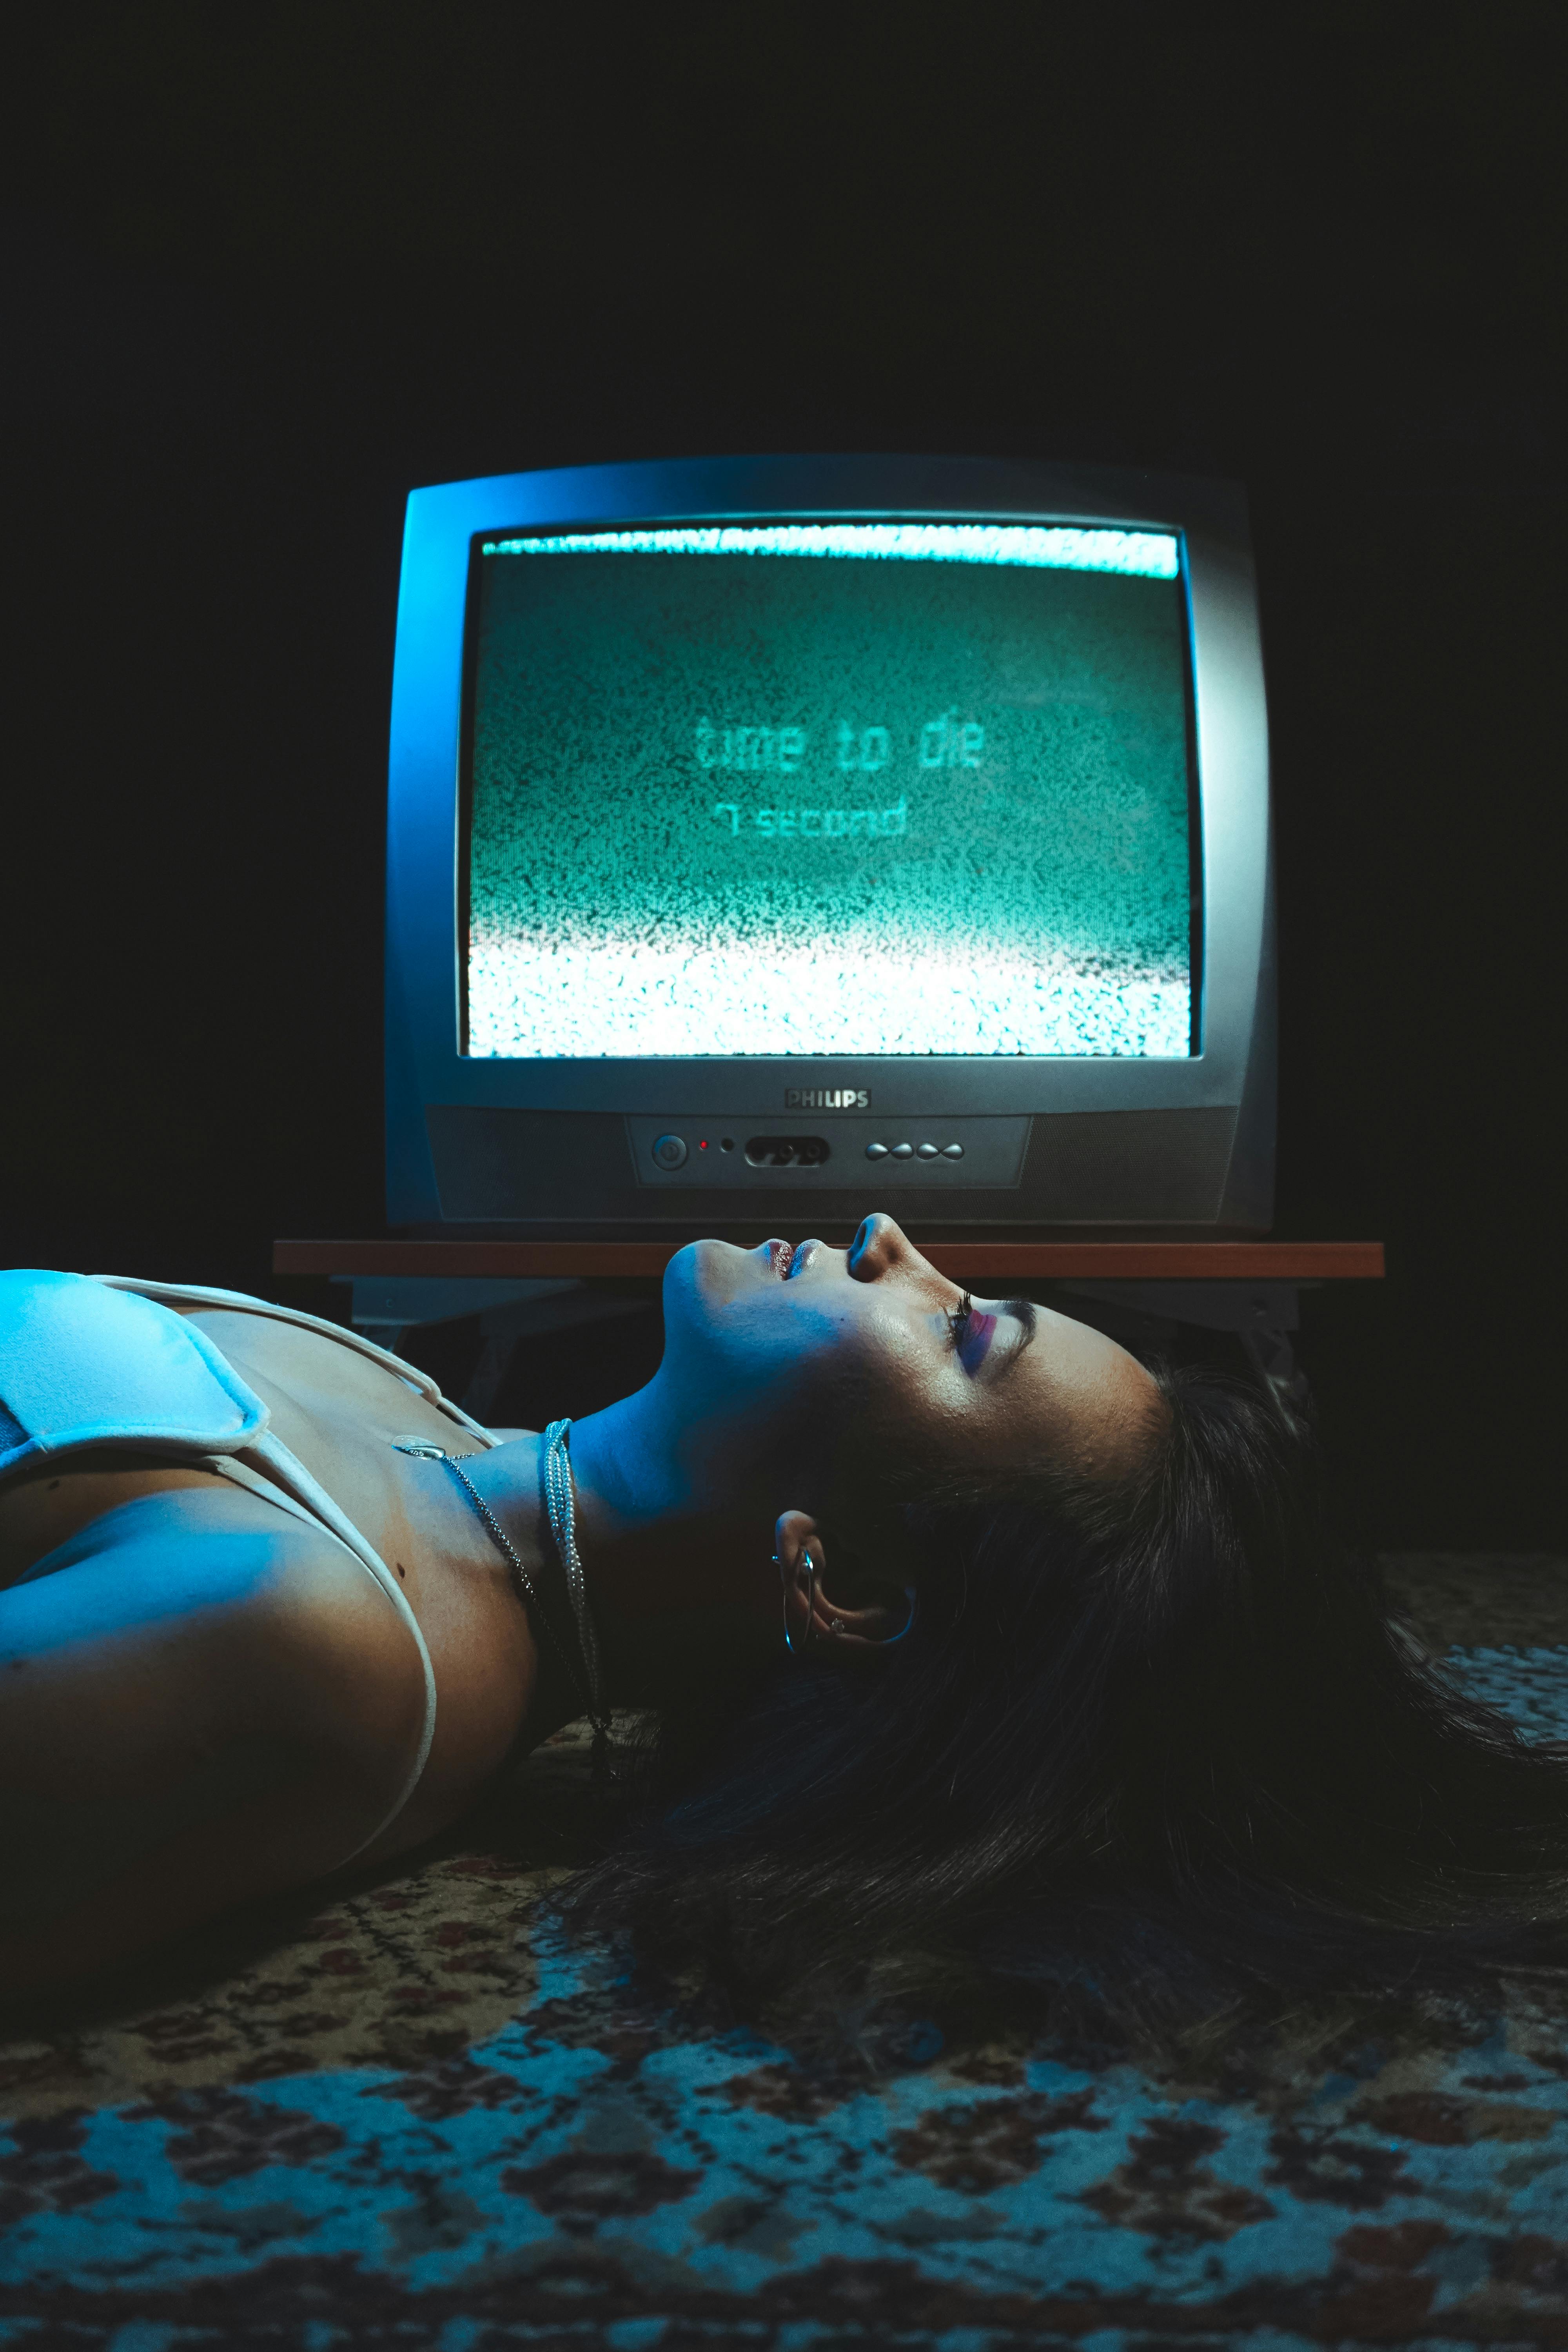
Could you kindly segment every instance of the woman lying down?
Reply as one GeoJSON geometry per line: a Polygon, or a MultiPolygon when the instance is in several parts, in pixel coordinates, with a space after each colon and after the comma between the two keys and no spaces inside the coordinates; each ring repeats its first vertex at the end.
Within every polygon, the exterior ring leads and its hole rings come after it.
{"type": "Polygon", "coordinates": [[[573,1718],[651,1709],[663,1729],[613,1847],[579,1895],[584,1916],[630,1927],[656,1957],[710,1966],[742,2000],[826,1998],[925,1965],[998,1979],[1088,1982],[1111,2007],[1173,2018],[1226,1995],[1474,1977],[1531,1954],[1538,1924],[1568,1912],[1568,1768],[1449,1689],[1322,1533],[1308,1443],[1263,1392],[1190,1370],[1151,1370],[1100,1333],[1044,1307],[966,1296],[878,1213],[850,1245],[698,1243],[675,1255],[665,1281],[666,1354],[649,1385],[592,1418],[498,1443],[410,1368],[338,1328],[234,1295],[47,1273],[0,1275],[0,1983],[12,1997],[102,1969],[232,1906],[411,1850],[476,1804],[506,1761],[573,1718]]]}

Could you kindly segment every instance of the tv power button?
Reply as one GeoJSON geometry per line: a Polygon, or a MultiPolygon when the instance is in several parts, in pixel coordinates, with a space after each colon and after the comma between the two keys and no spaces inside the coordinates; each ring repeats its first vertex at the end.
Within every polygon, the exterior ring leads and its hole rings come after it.
{"type": "Polygon", "coordinates": [[[657,1139],[652,1147],[652,1158],[658,1167],[667,1171],[674,1171],[684,1165],[688,1157],[688,1147],[684,1139],[675,1134],[665,1134],[657,1139]]]}

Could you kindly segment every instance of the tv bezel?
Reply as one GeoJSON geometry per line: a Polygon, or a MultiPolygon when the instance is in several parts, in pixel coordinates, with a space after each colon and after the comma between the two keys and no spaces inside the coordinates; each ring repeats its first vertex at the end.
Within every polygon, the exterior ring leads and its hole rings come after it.
{"type": "Polygon", "coordinates": [[[777,457],[644,462],[494,476],[416,489],[407,498],[393,681],[386,868],[386,1087],[388,1215],[393,1224],[445,1225],[424,1116],[428,1104],[658,1116],[692,1108],[777,1118],[781,1071],[808,1066],[813,1086],[874,1086],[888,1114],[998,1114],[1238,1108],[1243,1111],[1221,1223],[1266,1224],[1272,1182],[1274,1056],[1271,829],[1263,667],[1245,495],[1234,483],[1116,469],[995,460],[888,457],[777,457]],[[470,1056],[460,1052],[463,740],[475,542],[480,536],[552,528],[575,530],[799,519],[842,520],[1018,521],[1166,530],[1179,534],[1189,623],[1190,700],[1201,867],[1202,954],[1194,960],[1197,1051],[1183,1056],[780,1055],[582,1058],[470,1056]]]}

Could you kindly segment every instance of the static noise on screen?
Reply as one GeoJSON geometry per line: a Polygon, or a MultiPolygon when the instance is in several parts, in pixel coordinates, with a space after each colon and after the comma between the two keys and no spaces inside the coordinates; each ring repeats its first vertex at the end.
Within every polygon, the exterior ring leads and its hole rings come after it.
{"type": "Polygon", "coordinates": [[[871,1106],[871,1094],[868,1088],[785,1088],[784,1108],[795,1110],[842,1110],[868,1109],[871,1106]]]}

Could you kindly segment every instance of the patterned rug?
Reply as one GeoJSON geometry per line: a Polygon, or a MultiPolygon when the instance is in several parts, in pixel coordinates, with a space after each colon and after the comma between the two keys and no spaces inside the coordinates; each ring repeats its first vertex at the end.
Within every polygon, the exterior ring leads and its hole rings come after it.
{"type": "MultiPolygon", "coordinates": [[[[585,1749],[572,1733],[549,1743],[439,1852],[320,1903],[252,1916],[54,2017],[36,2013],[0,2042],[0,2343],[155,2352],[187,2347],[668,2347],[936,2345],[950,2352],[1057,2343],[1102,2352],[1226,2346],[1568,2346],[1568,2038],[1524,2002],[1484,2025],[1393,2020],[1350,2050],[1308,2043],[1217,2097],[1213,2086],[1005,2042],[953,2055],[931,2033],[807,2064],[754,2037],[652,2001],[608,1962],[520,1923],[571,1859],[587,1790],[585,1749]]],[[[1568,1561],[1423,1555],[1384,1563],[1425,1636],[1465,1685],[1540,1733],[1568,1737],[1568,1561]]]]}

